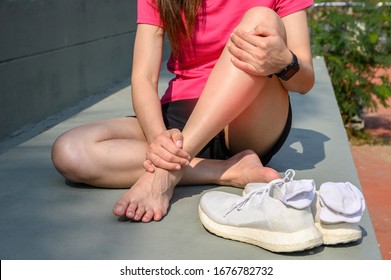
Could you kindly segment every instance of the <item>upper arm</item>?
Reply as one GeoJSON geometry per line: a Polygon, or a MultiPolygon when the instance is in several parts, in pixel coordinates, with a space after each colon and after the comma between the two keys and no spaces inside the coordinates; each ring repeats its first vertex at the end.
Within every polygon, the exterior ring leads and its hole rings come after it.
{"type": "Polygon", "coordinates": [[[162,61],[163,44],[164,32],[162,28],[153,25],[143,24],[138,24],[137,29],[135,42],[134,47],[133,61],[132,76],[132,84],[138,81],[146,79],[151,82],[157,85],[159,77],[160,69],[162,61]]]}

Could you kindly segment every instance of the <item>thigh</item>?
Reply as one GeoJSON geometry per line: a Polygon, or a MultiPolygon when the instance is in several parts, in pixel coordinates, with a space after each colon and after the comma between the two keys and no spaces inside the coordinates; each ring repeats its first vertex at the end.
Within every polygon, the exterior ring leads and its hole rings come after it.
{"type": "Polygon", "coordinates": [[[69,180],[76,182],[81,182],[95,186],[108,187],[130,187],[144,171],[142,164],[145,159],[146,147],[147,145],[143,134],[136,118],[128,117],[130,118],[121,118],[99,121],[79,126],[66,132],[57,139],[53,145],[52,150],[52,159],[55,166],[60,173],[69,180]]]}
{"type": "Polygon", "coordinates": [[[69,132],[64,133],[63,137],[68,137],[75,138],[79,141],[98,142],[115,139],[130,139],[145,140],[145,138],[137,119],[132,117],[125,117],[123,118],[117,118],[106,120],[97,121],[79,126],[68,131],[69,132]]]}

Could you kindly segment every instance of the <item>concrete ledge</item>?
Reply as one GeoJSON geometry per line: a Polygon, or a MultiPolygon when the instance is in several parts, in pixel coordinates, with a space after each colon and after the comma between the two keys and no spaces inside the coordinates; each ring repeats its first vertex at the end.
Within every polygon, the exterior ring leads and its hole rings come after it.
{"type": "MultiPolygon", "coordinates": [[[[50,149],[53,142],[59,134],[72,127],[94,120],[128,115],[132,112],[129,100],[130,88],[127,87],[49,130],[10,150],[0,156],[0,259],[7,259],[272,259],[382,259],[368,211],[366,211],[360,224],[365,238],[352,244],[333,246],[322,246],[309,251],[292,254],[275,254],[254,246],[217,237],[207,232],[200,223],[197,210],[200,196],[211,189],[216,189],[239,194],[241,190],[229,187],[203,186],[180,187],[176,189],[169,214],[161,222],[148,224],[134,223],[116,218],[111,213],[112,206],[126,190],[97,189],[82,185],[69,184],[54,170],[50,158],[50,149]]],[[[314,61],[317,80],[314,89],[305,96],[292,93],[293,119],[293,128],[289,139],[270,164],[282,172],[291,167],[297,171],[296,178],[313,178],[318,186],[325,181],[349,181],[358,186],[360,185],[329,78],[323,59],[317,57],[314,61]]],[[[167,73],[163,73],[161,85],[164,86],[168,79],[167,73]]]]}

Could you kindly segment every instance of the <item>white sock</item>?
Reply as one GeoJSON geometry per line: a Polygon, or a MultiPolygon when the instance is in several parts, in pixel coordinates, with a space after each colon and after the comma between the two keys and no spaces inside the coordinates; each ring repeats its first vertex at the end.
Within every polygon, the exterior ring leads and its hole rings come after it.
{"type": "Polygon", "coordinates": [[[355,186],[349,182],[343,183],[328,182],[321,185],[319,192],[320,202],[320,221],[327,223],[338,223],[340,222],[355,223],[359,222],[365,209],[365,200],[360,190],[355,186]]]}

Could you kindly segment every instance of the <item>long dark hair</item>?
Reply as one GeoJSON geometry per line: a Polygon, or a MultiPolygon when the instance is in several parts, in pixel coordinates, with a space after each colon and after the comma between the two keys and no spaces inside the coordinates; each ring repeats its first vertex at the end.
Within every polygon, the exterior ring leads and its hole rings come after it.
{"type": "Polygon", "coordinates": [[[174,55],[179,55],[182,50],[183,43],[191,39],[194,29],[195,25],[196,17],[202,4],[202,0],[156,0],[161,19],[168,36],[171,45],[172,51],[174,55]],[[182,17],[182,12],[184,16],[184,20],[182,17]]]}

